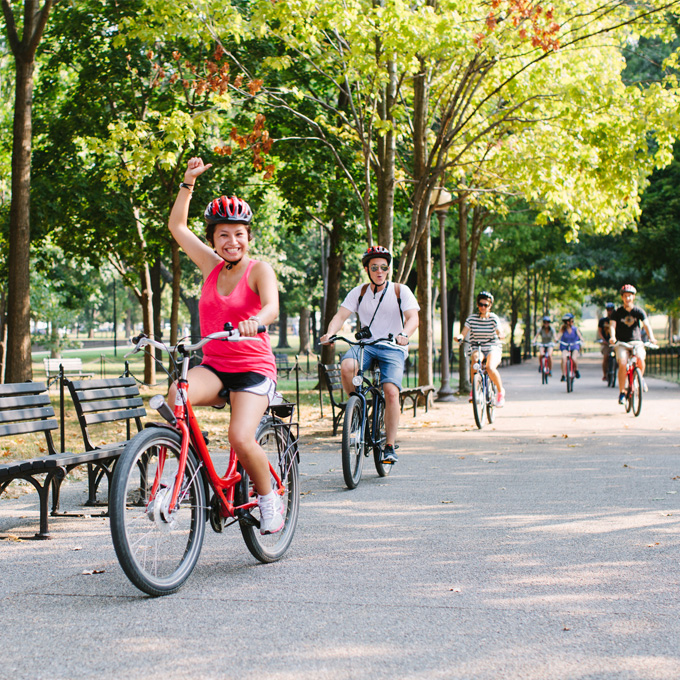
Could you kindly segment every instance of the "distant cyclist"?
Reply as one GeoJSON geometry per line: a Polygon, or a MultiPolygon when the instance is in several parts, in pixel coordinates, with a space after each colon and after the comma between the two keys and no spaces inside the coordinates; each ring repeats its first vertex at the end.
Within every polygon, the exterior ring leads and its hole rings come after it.
{"type": "MultiPolygon", "coordinates": [[[[363,371],[368,370],[374,360],[378,363],[385,400],[385,428],[386,444],[382,462],[393,464],[399,460],[395,451],[400,412],[399,394],[401,389],[405,360],[408,354],[409,338],[419,326],[419,304],[411,291],[405,284],[393,284],[389,281],[392,256],[389,250],[381,246],[374,246],[367,249],[362,258],[362,263],[370,283],[356,286],[348,293],[337,312],[328,325],[326,334],[319,339],[322,344],[327,344],[330,337],[338,333],[352,313],[357,313],[358,325],[370,329],[370,337],[374,339],[383,338],[391,334],[398,345],[383,343],[365,347],[363,371]]],[[[353,345],[341,360],[341,377],[344,391],[349,395],[353,392],[352,379],[358,372],[358,348],[353,345]]]]}
{"type": "Polygon", "coordinates": [[[581,377],[578,368],[578,359],[580,355],[580,348],[585,341],[580,331],[575,324],[575,316],[571,313],[566,313],[562,318],[562,323],[559,340],[562,353],[562,359],[561,363],[562,373],[561,382],[566,381],[566,366],[567,356],[572,350],[572,357],[576,379],[581,377]]]}
{"type": "Polygon", "coordinates": [[[462,333],[454,338],[459,342],[469,337],[469,343],[480,343],[480,349],[474,348],[470,358],[473,367],[477,359],[479,349],[486,360],[486,371],[496,388],[497,396],[497,408],[505,405],[505,392],[499,372],[497,368],[502,358],[502,341],[504,337],[500,319],[496,314],[491,312],[491,307],[494,301],[494,297],[489,291],[481,291],[477,296],[477,302],[478,312],[472,314],[466,319],[462,333]]]}
{"type": "Polygon", "coordinates": [[[607,374],[610,350],[609,340],[612,335],[610,321],[616,307],[612,301],[605,304],[606,315],[598,320],[598,338],[601,342],[602,366],[603,375],[602,380],[607,382],[608,378],[607,374]]]}
{"type": "Polygon", "coordinates": [[[625,404],[626,391],[627,363],[630,350],[618,343],[625,343],[635,345],[640,369],[644,376],[646,354],[641,333],[641,325],[643,326],[651,343],[656,344],[655,337],[647,316],[643,309],[635,305],[636,288],[630,284],[624,284],[621,289],[622,305],[614,311],[610,319],[611,331],[610,344],[616,343],[616,353],[618,365],[619,389],[619,404],[625,404]]]}
{"type": "Polygon", "coordinates": [[[542,317],[542,326],[534,337],[533,342],[539,344],[539,356],[546,356],[546,361],[550,376],[552,376],[552,358],[553,350],[556,340],[556,334],[554,329],[551,324],[551,317],[547,315],[542,317]]]}

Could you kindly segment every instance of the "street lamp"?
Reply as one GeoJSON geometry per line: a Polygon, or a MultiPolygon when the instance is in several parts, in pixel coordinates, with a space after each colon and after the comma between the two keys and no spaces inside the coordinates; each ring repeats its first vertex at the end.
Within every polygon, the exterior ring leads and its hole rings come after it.
{"type": "Polygon", "coordinates": [[[445,241],[445,229],[444,224],[452,198],[451,194],[443,188],[438,188],[432,196],[432,203],[439,222],[440,250],[440,281],[441,293],[440,297],[441,317],[441,385],[435,401],[446,402],[455,401],[455,396],[450,384],[449,349],[448,306],[445,241]]]}

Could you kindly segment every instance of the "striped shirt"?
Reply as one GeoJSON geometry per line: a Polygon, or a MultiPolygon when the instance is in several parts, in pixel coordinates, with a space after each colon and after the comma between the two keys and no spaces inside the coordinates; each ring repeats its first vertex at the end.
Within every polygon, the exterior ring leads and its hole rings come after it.
{"type": "Polygon", "coordinates": [[[500,329],[500,319],[496,314],[491,312],[487,318],[481,318],[478,313],[474,313],[467,318],[464,325],[469,331],[467,338],[471,343],[480,343],[486,345],[502,345],[501,341],[497,333],[500,329]]]}

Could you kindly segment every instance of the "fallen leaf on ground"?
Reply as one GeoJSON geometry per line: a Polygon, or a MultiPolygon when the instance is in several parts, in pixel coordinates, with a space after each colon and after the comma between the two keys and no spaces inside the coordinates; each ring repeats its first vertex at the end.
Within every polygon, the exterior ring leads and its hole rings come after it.
{"type": "Polygon", "coordinates": [[[93,575],[98,574],[105,573],[105,569],[93,569],[91,570],[83,570],[82,575],[93,575]]]}

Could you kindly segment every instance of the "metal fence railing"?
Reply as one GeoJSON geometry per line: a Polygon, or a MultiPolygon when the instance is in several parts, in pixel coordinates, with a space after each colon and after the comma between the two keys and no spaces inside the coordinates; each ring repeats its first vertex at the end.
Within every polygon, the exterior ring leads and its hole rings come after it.
{"type": "Polygon", "coordinates": [[[668,377],[676,379],[680,379],[680,346],[674,346],[664,346],[657,349],[647,350],[646,368],[647,374],[663,377],[668,377]]]}

